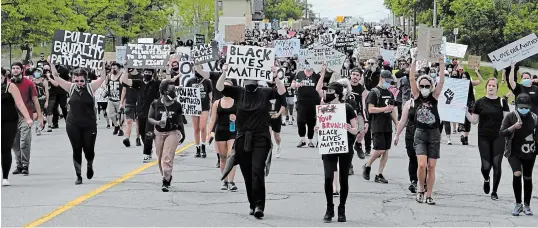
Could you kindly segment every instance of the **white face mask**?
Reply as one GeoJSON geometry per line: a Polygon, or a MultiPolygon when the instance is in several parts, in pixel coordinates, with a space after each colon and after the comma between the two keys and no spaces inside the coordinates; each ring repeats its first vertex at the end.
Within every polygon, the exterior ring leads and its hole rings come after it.
{"type": "Polygon", "coordinates": [[[349,65],[349,63],[345,63],[343,64],[345,68],[349,68],[350,63],[349,65]]]}
{"type": "Polygon", "coordinates": [[[429,96],[431,92],[430,89],[425,88],[421,88],[423,89],[420,89],[420,91],[422,95],[422,96],[427,97],[429,96]]]}

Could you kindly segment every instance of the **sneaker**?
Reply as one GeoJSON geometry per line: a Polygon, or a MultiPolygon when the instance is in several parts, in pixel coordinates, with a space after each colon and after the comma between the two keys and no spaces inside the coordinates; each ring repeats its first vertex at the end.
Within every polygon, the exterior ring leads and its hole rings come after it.
{"type": "Polygon", "coordinates": [[[201,153],[200,148],[200,146],[196,146],[196,152],[195,157],[199,158],[200,157],[201,157],[200,151],[201,153]]]}
{"type": "Polygon", "coordinates": [[[142,145],[141,142],[140,138],[138,136],[135,141],[136,141],[136,146],[141,146],[142,145]]]}
{"type": "Polygon", "coordinates": [[[276,146],[275,154],[276,158],[280,158],[281,154],[281,146],[279,145],[276,146]]]}
{"type": "Polygon", "coordinates": [[[425,201],[426,204],[431,205],[435,205],[436,204],[434,200],[430,197],[427,197],[425,201]]]}
{"type": "Polygon", "coordinates": [[[50,126],[48,126],[47,132],[52,132],[52,127],[50,126]]]}
{"type": "Polygon", "coordinates": [[[416,201],[419,203],[423,203],[424,201],[424,192],[418,192],[416,196],[416,201]]]}
{"type": "Polygon", "coordinates": [[[291,121],[288,121],[288,125],[293,125],[293,121],[289,120],[291,121]]]}
{"type": "Polygon", "coordinates": [[[282,126],[286,126],[286,122],[284,121],[282,121],[281,124],[282,126]]]}
{"type": "Polygon", "coordinates": [[[349,169],[348,175],[354,175],[353,165],[351,165],[349,169]]]}
{"type": "Polygon", "coordinates": [[[206,158],[207,156],[205,146],[205,144],[202,144],[201,147],[201,156],[202,158],[206,158]]]}
{"type": "Polygon", "coordinates": [[[234,182],[229,182],[229,186],[230,184],[229,189],[230,191],[234,192],[238,190],[238,188],[235,184],[234,182]]]}
{"type": "Polygon", "coordinates": [[[151,156],[149,155],[144,155],[143,160],[144,163],[149,163],[151,160],[151,156]]]}
{"type": "Polygon", "coordinates": [[[530,206],[525,205],[523,209],[524,214],[530,216],[534,215],[533,214],[532,210],[531,210],[530,206]]]}
{"type": "Polygon", "coordinates": [[[91,163],[88,163],[87,166],[87,179],[92,179],[94,175],[94,172],[93,167],[91,163]]]}
{"type": "Polygon", "coordinates": [[[490,182],[489,180],[485,180],[483,185],[483,189],[485,194],[489,194],[490,190],[490,182]]]}
{"type": "Polygon", "coordinates": [[[169,186],[164,183],[165,182],[163,179],[162,189],[161,187],[162,192],[169,192],[169,186]]]}
{"type": "Polygon", "coordinates": [[[24,176],[28,176],[29,175],[29,171],[28,167],[23,167],[22,172],[21,172],[24,176]]]}
{"type": "Polygon", "coordinates": [[[365,159],[365,154],[363,150],[362,149],[362,145],[359,143],[355,143],[354,146],[355,151],[356,151],[359,158],[361,159],[365,159]]]}
{"type": "Polygon", "coordinates": [[[123,141],[123,143],[126,147],[130,147],[130,142],[129,138],[125,138],[123,141]]]}
{"type": "Polygon", "coordinates": [[[302,141],[297,145],[297,148],[304,148],[302,147],[306,146],[306,142],[302,141]]]}
{"type": "Polygon", "coordinates": [[[21,174],[22,172],[22,167],[16,167],[16,168],[13,172],[12,174],[17,175],[17,174],[21,174]]]}
{"type": "Polygon", "coordinates": [[[228,190],[229,189],[228,184],[228,182],[226,181],[224,181],[222,186],[221,189],[222,190],[228,190]]]}
{"type": "Polygon", "coordinates": [[[416,193],[417,191],[417,183],[416,181],[412,181],[409,187],[408,188],[411,193],[416,193]]]}
{"type": "Polygon", "coordinates": [[[83,183],[82,181],[82,177],[81,176],[77,176],[77,178],[75,182],[75,185],[79,185],[83,183]]]}
{"type": "Polygon", "coordinates": [[[119,130],[118,135],[119,136],[124,136],[124,132],[121,130],[119,130]]]}
{"type": "Polygon", "coordinates": [[[380,174],[375,176],[375,182],[377,183],[381,183],[386,184],[389,182],[382,176],[384,175],[380,174]]]}
{"type": "Polygon", "coordinates": [[[218,159],[215,167],[218,168],[220,168],[220,159],[218,159]]]}
{"type": "Polygon", "coordinates": [[[371,167],[367,167],[365,163],[363,166],[363,173],[362,175],[365,180],[370,180],[370,175],[371,167]]]}
{"type": "Polygon", "coordinates": [[[315,148],[316,146],[311,142],[309,142],[308,145],[310,148],[315,148]]]}
{"type": "Polygon", "coordinates": [[[498,200],[499,199],[497,193],[492,193],[491,195],[491,199],[494,200],[498,200]]]}
{"type": "MultiPolygon", "coordinates": [[[[107,124],[107,129],[110,129],[111,125],[110,127],[110,124],[107,124]]],[[[105,118],[106,118],[106,117],[105,116],[105,118]]]]}
{"type": "Polygon", "coordinates": [[[452,145],[451,139],[449,138],[448,137],[447,144],[448,145],[452,145]]]}
{"type": "Polygon", "coordinates": [[[117,135],[120,129],[119,127],[114,127],[113,135],[117,135]]]}
{"type": "Polygon", "coordinates": [[[2,182],[2,186],[10,186],[10,181],[9,183],[8,179],[3,179],[2,182]]]}
{"type": "Polygon", "coordinates": [[[513,216],[519,216],[519,214],[523,212],[523,205],[519,203],[516,203],[516,204],[512,212],[511,212],[513,216]]]}
{"type": "Polygon", "coordinates": [[[371,152],[371,149],[369,148],[367,148],[365,152],[366,157],[367,156],[370,156],[371,152]]]}

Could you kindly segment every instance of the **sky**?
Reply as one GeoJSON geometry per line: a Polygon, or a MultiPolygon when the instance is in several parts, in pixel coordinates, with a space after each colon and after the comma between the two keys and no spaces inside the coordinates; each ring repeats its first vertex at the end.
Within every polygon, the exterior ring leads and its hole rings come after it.
{"type": "Polygon", "coordinates": [[[370,22],[379,21],[383,19],[387,18],[390,12],[383,4],[384,0],[307,0],[309,4],[312,4],[314,13],[320,13],[320,17],[329,17],[330,20],[334,20],[338,16],[358,16],[364,18],[365,22],[370,22]]]}

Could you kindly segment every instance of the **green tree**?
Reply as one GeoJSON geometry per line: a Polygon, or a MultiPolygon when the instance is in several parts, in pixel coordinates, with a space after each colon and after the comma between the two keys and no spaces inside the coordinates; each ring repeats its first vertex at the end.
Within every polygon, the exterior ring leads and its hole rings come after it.
{"type": "MultiPolygon", "coordinates": [[[[178,9],[177,14],[181,21],[182,27],[186,28],[187,27],[192,28],[197,26],[200,30],[198,31],[203,33],[201,26],[202,22],[213,22],[208,25],[210,31],[207,31],[208,34],[211,34],[213,30],[214,20],[214,12],[215,6],[213,0],[182,0],[180,4],[178,4],[177,9],[178,9]]],[[[189,31],[182,30],[179,35],[185,35],[189,33],[189,31]]]]}
{"type": "Polygon", "coordinates": [[[264,10],[265,18],[271,20],[275,19],[282,20],[287,20],[290,18],[297,20],[302,18],[304,11],[300,4],[295,0],[264,0],[264,10]]]}

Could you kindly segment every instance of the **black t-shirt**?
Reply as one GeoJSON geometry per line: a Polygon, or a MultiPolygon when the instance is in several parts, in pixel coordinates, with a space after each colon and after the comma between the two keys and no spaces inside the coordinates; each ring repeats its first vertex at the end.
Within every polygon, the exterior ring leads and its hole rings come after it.
{"type": "Polygon", "coordinates": [[[284,95],[280,95],[279,98],[273,99],[270,100],[270,115],[271,115],[275,114],[279,112],[282,106],[286,107],[287,105],[285,93],[284,95]]]}
{"type": "MultiPolygon", "coordinates": [[[[350,104],[346,104],[346,120],[348,124],[351,124],[351,120],[357,118],[357,115],[355,111],[351,105],[350,104]]],[[[355,140],[355,135],[351,134],[348,130],[347,134],[348,136],[348,144],[350,144],[350,142],[354,142],[355,140]]],[[[350,148],[350,153],[353,153],[353,149],[350,148]]]]}
{"type": "Polygon", "coordinates": [[[351,86],[352,88],[352,92],[351,97],[352,95],[354,99],[357,104],[357,108],[359,108],[355,111],[357,111],[358,115],[362,116],[363,110],[364,109],[362,101],[362,94],[365,90],[365,87],[361,84],[356,85],[358,86],[351,86]]]}
{"type": "Polygon", "coordinates": [[[518,157],[524,159],[532,159],[535,155],[534,156],[535,146],[534,138],[535,132],[535,123],[532,115],[528,114],[526,116],[520,115],[522,123],[522,127],[514,131],[514,135],[512,140],[512,144],[511,157],[513,156],[518,157]]]}
{"type": "MultiPolygon", "coordinates": [[[[370,113],[370,124],[372,133],[379,133],[392,132],[392,120],[391,113],[370,113]]],[[[374,90],[370,91],[367,97],[366,102],[367,100],[367,105],[372,104],[376,107],[380,108],[388,105],[390,101],[394,102],[394,96],[389,90],[380,88],[381,87],[375,87],[379,90],[380,96],[378,100],[378,96],[374,90]]]]}
{"type": "Polygon", "coordinates": [[[282,84],[283,83],[285,87],[287,92],[286,92],[285,96],[288,97],[294,97],[295,93],[295,90],[291,88],[291,84],[294,79],[295,79],[295,75],[290,72],[287,72],[284,76],[282,80],[282,84]]]}
{"type": "Polygon", "coordinates": [[[369,91],[373,88],[377,86],[379,84],[380,76],[380,70],[373,72],[369,70],[367,70],[364,74],[364,81],[366,89],[369,91]]]}
{"type": "Polygon", "coordinates": [[[247,92],[244,88],[236,86],[225,86],[222,94],[233,99],[236,103],[237,107],[236,122],[236,131],[239,133],[247,131],[269,131],[269,124],[267,120],[270,118],[269,112],[270,110],[270,100],[279,98],[280,96],[275,88],[259,88],[254,92],[247,92]]]}
{"type": "Polygon", "coordinates": [[[210,97],[211,92],[212,94],[212,85],[211,81],[198,76],[195,77],[190,79],[189,79],[185,85],[185,87],[189,87],[198,88],[200,89],[200,94],[202,103],[202,107],[209,107],[211,102],[210,97]]]}
{"type": "Polygon", "coordinates": [[[519,84],[516,84],[516,86],[513,92],[516,98],[519,94],[524,93],[525,93],[529,95],[533,104],[531,111],[536,114],[538,114],[538,88],[537,86],[525,87],[519,84]]]}
{"type": "MultiPolygon", "coordinates": [[[[122,86],[125,86],[126,89],[125,100],[126,105],[128,105],[132,106],[136,105],[138,97],[138,90],[131,87],[126,86],[122,83],[122,86]]],[[[140,79],[140,76],[138,75],[131,75],[130,74],[129,79],[140,79]]]]}
{"type": "Polygon", "coordinates": [[[438,129],[440,124],[440,120],[438,110],[438,100],[431,95],[425,98],[420,94],[419,97],[414,101],[415,105],[415,122],[416,128],[425,130],[434,129],[438,129]]]}
{"type": "Polygon", "coordinates": [[[152,80],[146,84],[143,80],[136,79],[138,80],[132,80],[132,84],[131,88],[138,90],[137,104],[136,108],[137,112],[136,111],[138,118],[147,118],[150,106],[154,100],[159,98],[160,94],[159,89],[161,82],[160,80],[152,80]]]}
{"type": "Polygon", "coordinates": [[[166,125],[163,129],[158,125],[155,126],[155,129],[160,132],[167,132],[177,130],[179,130],[180,119],[182,118],[182,107],[180,103],[176,101],[170,106],[166,106],[162,103],[160,99],[156,99],[158,100],[153,101],[151,105],[153,107],[154,113],[153,120],[160,121],[163,117],[163,115],[166,115],[166,125]]]}
{"type": "Polygon", "coordinates": [[[494,139],[499,137],[499,133],[503,119],[503,112],[509,112],[509,108],[508,103],[505,99],[502,99],[502,107],[501,104],[501,98],[499,97],[496,99],[490,99],[486,97],[482,97],[476,101],[472,113],[479,115],[478,132],[478,137],[490,138],[494,139]]]}
{"type": "Polygon", "coordinates": [[[406,130],[405,139],[408,140],[414,140],[414,136],[416,128],[415,119],[416,110],[414,102],[414,100],[411,100],[410,109],[409,107],[408,116],[408,121],[406,126],[406,130]]]}
{"type": "Polygon", "coordinates": [[[317,91],[316,90],[316,85],[320,77],[320,75],[314,72],[310,77],[307,77],[304,72],[305,71],[302,71],[298,72],[295,78],[295,82],[298,83],[302,83],[302,86],[297,89],[297,102],[307,102],[311,103],[320,104],[319,103],[321,99],[317,91]]]}
{"type": "Polygon", "coordinates": [[[474,86],[472,85],[472,81],[469,80],[468,98],[467,102],[468,104],[468,106],[472,106],[474,104],[475,100],[474,90],[474,86]]]}

